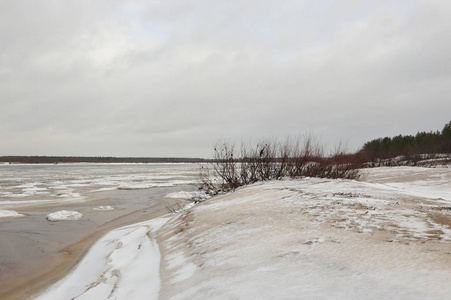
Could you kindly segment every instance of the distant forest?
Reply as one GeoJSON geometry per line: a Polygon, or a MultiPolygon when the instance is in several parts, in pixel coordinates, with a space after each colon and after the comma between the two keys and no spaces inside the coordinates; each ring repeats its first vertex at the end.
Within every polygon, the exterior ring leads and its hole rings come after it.
{"type": "Polygon", "coordinates": [[[451,121],[445,125],[442,131],[430,132],[419,132],[415,135],[398,135],[394,137],[385,137],[372,140],[364,144],[362,151],[367,157],[373,157],[385,159],[386,158],[390,158],[402,155],[407,157],[422,154],[428,154],[451,153],[451,121]]]}
{"type": "MultiPolygon", "coordinates": [[[[341,153],[341,155],[353,160],[353,163],[358,163],[373,162],[378,159],[387,159],[402,156],[407,160],[413,159],[421,154],[451,154],[451,120],[441,131],[419,132],[415,135],[398,135],[394,137],[387,137],[375,139],[365,143],[359,152],[352,154],[341,153]]],[[[51,163],[55,164],[60,163],[158,163],[189,163],[212,162],[218,162],[218,157],[212,159],[196,158],[158,157],[78,157],[56,156],[0,156],[0,163],[51,163]]],[[[284,157],[274,157],[275,161],[280,161],[284,157]]],[[[240,161],[247,158],[235,159],[235,161],[240,161]]]]}
{"type": "Polygon", "coordinates": [[[53,156],[0,156],[0,162],[9,163],[51,163],[55,164],[60,163],[125,163],[189,163],[206,162],[209,161],[201,158],[173,158],[169,157],[165,158],[139,157],[75,157],[53,156]]]}

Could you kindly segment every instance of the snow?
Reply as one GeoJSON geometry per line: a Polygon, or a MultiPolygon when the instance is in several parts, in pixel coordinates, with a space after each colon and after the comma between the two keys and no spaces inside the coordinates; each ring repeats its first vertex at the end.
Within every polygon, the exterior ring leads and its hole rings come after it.
{"type": "Polygon", "coordinates": [[[160,262],[160,254],[158,245],[152,237],[155,231],[167,222],[168,218],[158,218],[152,220],[128,226],[112,231],[103,237],[92,247],[79,265],[70,273],[60,281],[52,286],[37,298],[43,300],[78,299],[157,299],[160,286],[159,266],[160,262]]]}
{"type": "Polygon", "coordinates": [[[17,217],[22,217],[25,215],[17,213],[16,211],[10,210],[0,210],[0,218],[17,217]]]}
{"type": "Polygon", "coordinates": [[[163,187],[172,187],[180,185],[197,183],[198,177],[198,164],[120,164],[116,165],[110,164],[60,164],[56,165],[34,164],[6,164],[0,166],[2,176],[0,187],[0,209],[16,209],[44,204],[59,205],[63,201],[72,203],[89,201],[99,196],[93,194],[120,189],[131,190],[139,190],[163,187]]]}
{"type": "Polygon", "coordinates": [[[199,191],[193,191],[189,192],[185,191],[179,191],[181,192],[176,192],[168,194],[164,197],[169,198],[185,199],[190,200],[197,200],[201,201],[209,198],[209,197],[205,192],[199,191]]]}
{"type": "Polygon", "coordinates": [[[448,168],[442,168],[398,167],[394,168],[384,167],[380,168],[371,169],[367,172],[370,172],[367,181],[379,182],[387,186],[393,187],[399,190],[406,190],[410,194],[414,194],[421,197],[426,197],[438,199],[446,203],[451,203],[451,173],[448,168]]]}
{"type": "Polygon", "coordinates": [[[443,170],[401,167],[367,170],[367,181],[338,180],[309,178],[258,183],[201,203],[179,213],[114,230],[97,242],[78,266],[62,280],[41,295],[39,299],[273,299],[447,299],[451,291],[451,207],[443,205],[448,202],[450,169],[443,170]]]}
{"type": "Polygon", "coordinates": [[[97,189],[90,191],[90,193],[101,192],[106,191],[110,191],[115,190],[118,188],[116,187],[106,187],[98,189],[97,189]]]}
{"type": "Polygon", "coordinates": [[[148,189],[156,187],[172,187],[177,185],[192,184],[196,182],[192,180],[172,180],[165,182],[165,181],[149,183],[121,183],[118,188],[118,189],[123,190],[125,190],[148,189]]]}
{"type": "Polygon", "coordinates": [[[17,198],[26,197],[37,195],[42,195],[47,194],[49,193],[47,188],[37,187],[36,188],[37,183],[28,183],[30,184],[25,184],[16,186],[15,188],[17,189],[21,189],[23,193],[15,192],[9,192],[7,191],[0,194],[3,197],[17,198]]]}
{"type": "Polygon", "coordinates": [[[115,209],[111,206],[98,206],[94,208],[92,209],[94,210],[113,210],[115,209]]]}
{"type": "Polygon", "coordinates": [[[54,222],[58,221],[73,220],[80,220],[83,215],[80,213],[76,211],[70,211],[63,210],[48,214],[47,217],[48,220],[54,222]]]}
{"type": "Polygon", "coordinates": [[[54,203],[56,201],[52,200],[27,200],[25,201],[1,201],[0,205],[3,207],[6,207],[13,206],[11,207],[18,206],[25,204],[41,205],[46,204],[54,203]]]}
{"type": "Polygon", "coordinates": [[[30,200],[6,200],[0,201],[0,207],[5,208],[16,208],[26,206],[36,206],[41,205],[58,204],[67,203],[80,202],[85,200],[87,198],[83,197],[79,197],[79,194],[60,194],[62,195],[58,195],[59,200],[55,199],[30,200]]]}

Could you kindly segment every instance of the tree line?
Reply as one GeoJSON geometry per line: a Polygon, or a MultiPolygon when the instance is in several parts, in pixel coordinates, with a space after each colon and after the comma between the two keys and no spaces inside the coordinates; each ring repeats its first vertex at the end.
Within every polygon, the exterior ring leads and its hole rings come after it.
{"type": "Polygon", "coordinates": [[[383,159],[396,157],[397,156],[404,156],[408,157],[420,154],[428,154],[451,153],[451,121],[444,126],[444,127],[441,131],[419,132],[414,135],[399,135],[392,137],[387,137],[375,139],[365,143],[361,151],[368,157],[379,158],[383,159]]]}
{"type": "Polygon", "coordinates": [[[32,164],[43,163],[51,164],[64,163],[190,163],[207,162],[209,161],[201,158],[185,158],[163,157],[85,157],[63,156],[0,156],[0,162],[7,163],[28,163],[32,164]]]}

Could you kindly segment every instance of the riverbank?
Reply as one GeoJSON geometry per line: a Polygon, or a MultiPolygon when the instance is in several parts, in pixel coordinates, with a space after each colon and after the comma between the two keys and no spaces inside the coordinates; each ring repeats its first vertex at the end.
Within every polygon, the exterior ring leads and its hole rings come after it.
{"type": "Polygon", "coordinates": [[[451,221],[450,208],[451,174],[449,170],[401,167],[368,169],[365,181],[338,180],[307,178],[300,180],[273,181],[255,184],[201,203],[197,206],[166,219],[159,219],[143,224],[137,224],[111,232],[115,247],[102,252],[102,247],[91,247],[93,257],[99,258],[102,263],[95,268],[82,268],[83,262],[61,282],[47,290],[42,299],[87,299],[94,294],[96,299],[112,298],[125,299],[128,291],[144,291],[150,286],[154,292],[137,293],[132,299],[202,299],[214,297],[218,299],[238,298],[243,299],[307,298],[362,299],[445,299],[451,292],[451,221]],[[144,257],[158,257],[159,262],[144,270],[127,267],[138,264],[144,257]],[[77,278],[86,278],[87,282],[79,283],[77,278]]]}
{"type": "MultiPolygon", "coordinates": [[[[105,233],[115,228],[149,219],[167,213],[166,204],[176,203],[180,200],[165,197],[167,195],[182,191],[196,190],[195,184],[198,176],[199,164],[102,164],[84,163],[82,164],[0,164],[0,237],[0,298],[12,299],[10,295],[18,291],[25,295],[30,294],[70,269],[81,258],[92,243],[105,233]],[[77,220],[69,220],[50,222],[47,218],[49,214],[61,217],[61,211],[72,211],[74,216],[82,217],[77,220]],[[42,278],[47,283],[41,284],[42,278]]],[[[14,299],[24,299],[21,295],[14,299]]]]}
{"type": "Polygon", "coordinates": [[[158,217],[168,213],[168,205],[173,205],[184,200],[170,199],[164,196],[177,191],[194,189],[194,186],[181,186],[174,187],[156,188],[145,190],[118,190],[99,193],[95,198],[88,202],[65,204],[61,206],[55,205],[49,206],[41,205],[37,207],[24,207],[19,210],[26,217],[18,218],[0,218],[2,238],[0,244],[0,299],[23,299],[37,293],[44,287],[53,283],[65,276],[83,257],[91,246],[104,234],[119,227],[158,217]],[[58,211],[63,209],[81,212],[83,216],[79,221],[69,221],[49,222],[45,216],[50,212],[58,211]],[[131,196],[135,201],[124,201],[131,196]],[[98,209],[110,206],[111,210],[98,209]]]}

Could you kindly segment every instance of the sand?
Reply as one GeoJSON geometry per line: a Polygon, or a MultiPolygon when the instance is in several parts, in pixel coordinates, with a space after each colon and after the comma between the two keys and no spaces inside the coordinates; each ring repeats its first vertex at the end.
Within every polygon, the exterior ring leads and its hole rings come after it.
{"type": "MultiPolygon", "coordinates": [[[[204,298],[209,294],[228,299],[246,292],[250,298],[286,298],[290,295],[302,293],[317,298],[323,295],[340,295],[344,298],[355,292],[359,299],[369,294],[374,298],[419,298],[440,299],[449,294],[449,272],[451,265],[449,246],[451,220],[448,195],[450,181],[449,172],[416,168],[381,168],[368,171],[365,181],[373,183],[314,179],[260,183],[202,203],[174,217],[156,234],[162,257],[160,273],[162,281],[160,296],[165,299],[177,296],[187,299],[204,298]],[[439,192],[437,197],[426,197],[430,190],[439,192]]],[[[65,209],[80,211],[84,216],[81,221],[62,223],[41,223],[48,209],[24,211],[28,218],[40,216],[33,224],[38,227],[44,224],[38,233],[26,228],[15,228],[14,223],[20,219],[10,219],[8,228],[2,226],[0,231],[26,254],[40,257],[22,263],[28,270],[22,271],[18,262],[12,270],[18,274],[0,273],[15,286],[0,294],[0,299],[22,299],[35,293],[64,275],[77,263],[86,251],[104,232],[114,228],[167,213],[162,201],[149,201],[149,195],[143,197],[140,192],[114,191],[87,207],[74,205],[65,209]],[[133,195],[144,198],[141,206],[134,204],[133,209],[122,212],[117,205],[133,195]],[[115,210],[95,211],[97,206],[113,206],[115,210]],[[69,237],[74,242],[64,244],[69,237]],[[31,245],[33,249],[24,249],[27,245],[31,245]],[[41,267],[34,267],[37,260],[41,267]]],[[[171,191],[170,190],[152,191],[152,199],[158,199],[171,191]]],[[[19,252],[9,255],[11,259],[24,260],[19,252]]],[[[14,249],[2,244],[0,251],[10,252],[14,249]]]]}
{"type": "MultiPolygon", "coordinates": [[[[161,254],[161,286],[159,298],[164,299],[364,299],[448,299],[451,291],[451,216],[449,212],[449,202],[419,195],[410,191],[422,183],[417,180],[431,179],[438,174],[450,175],[449,171],[402,168],[368,170],[367,180],[374,183],[309,178],[297,181],[275,181],[255,184],[201,203],[167,222],[156,234],[161,254]],[[395,189],[380,182],[402,182],[406,188],[395,189]],[[389,180],[385,180],[389,176],[397,176],[389,180]]],[[[437,179],[423,184],[430,189],[429,194],[439,190],[448,191],[449,178],[437,179]]]]}
{"type": "Polygon", "coordinates": [[[416,168],[368,169],[367,182],[310,178],[257,183],[202,202],[189,209],[147,222],[112,231],[91,249],[77,268],[59,283],[40,295],[40,299],[212,299],[448,299],[451,292],[451,255],[449,246],[451,242],[451,217],[449,210],[450,172],[416,168]]]}
{"type": "Polygon", "coordinates": [[[166,194],[187,188],[183,186],[179,186],[175,188],[157,188],[145,190],[119,190],[100,193],[90,201],[61,206],[44,206],[22,208],[18,211],[26,216],[22,218],[0,218],[0,232],[1,236],[0,245],[0,299],[24,299],[33,295],[67,274],[80,260],[92,244],[105,233],[115,228],[164,215],[168,212],[166,204],[174,204],[178,200],[165,198],[166,194]],[[82,220],[72,221],[49,222],[46,217],[49,212],[55,212],[63,209],[77,211],[83,214],[82,220]],[[98,210],[98,206],[112,206],[112,210],[98,210]],[[132,197],[134,201],[126,202],[132,197]]]}

